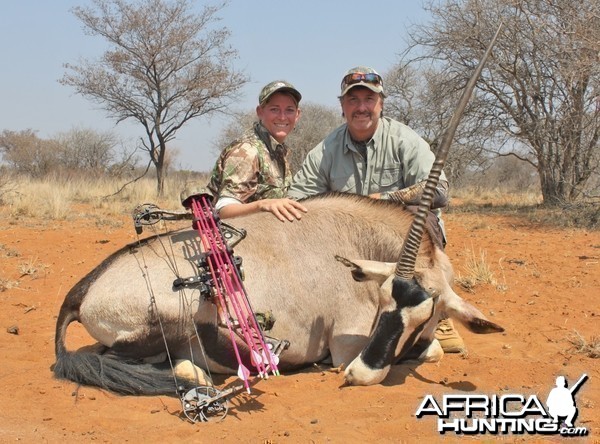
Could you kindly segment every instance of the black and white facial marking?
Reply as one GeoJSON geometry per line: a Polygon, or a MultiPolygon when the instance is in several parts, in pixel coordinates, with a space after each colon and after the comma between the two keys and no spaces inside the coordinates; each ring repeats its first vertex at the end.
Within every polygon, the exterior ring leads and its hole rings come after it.
{"type": "Polygon", "coordinates": [[[377,324],[368,344],[358,357],[350,364],[345,373],[345,381],[352,385],[371,385],[382,381],[387,374],[392,363],[403,355],[416,343],[426,324],[434,315],[435,300],[413,280],[408,281],[393,275],[390,286],[387,281],[382,287],[382,291],[391,291],[391,298],[387,306],[383,307],[377,324]]]}

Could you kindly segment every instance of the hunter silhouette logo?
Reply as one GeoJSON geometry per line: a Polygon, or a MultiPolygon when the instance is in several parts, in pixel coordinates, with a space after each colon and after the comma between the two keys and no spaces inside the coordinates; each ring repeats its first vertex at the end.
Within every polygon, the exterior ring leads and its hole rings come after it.
{"type": "Polygon", "coordinates": [[[564,376],[558,376],[556,379],[556,387],[552,389],[546,402],[549,413],[554,420],[555,424],[559,422],[559,418],[565,418],[564,426],[571,428],[574,427],[573,423],[577,416],[578,412],[575,400],[575,394],[581,386],[588,378],[587,374],[583,374],[580,378],[571,388],[567,388],[567,382],[564,376]]]}
{"type": "Polygon", "coordinates": [[[460,394],[445,394],[439,403],[433,395],[426,395],[415,414],[418,419],[426,415],[437,415],[437,428],[441,435],[450,432],[467,435],[484,434],[534,434],[570,436],[588,436],[587,428],[574,426],[578,411],[576,405],[575,394],[588,379],[588,375],[584,374],[569,388],[565,376],[557,376],[555,383],[555,387],[551,389],[545,405],[539,399],[536,395],[525,396],[520,394],[486,395],[460,394]]]}

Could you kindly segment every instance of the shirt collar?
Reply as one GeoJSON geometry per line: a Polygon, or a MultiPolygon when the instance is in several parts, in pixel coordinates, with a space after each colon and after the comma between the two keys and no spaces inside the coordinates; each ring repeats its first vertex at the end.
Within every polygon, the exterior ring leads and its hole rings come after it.
{"type": "MultiPolygon", "coordinates": [[[[350,151],[358,152],[355,147],[346,123],[346,127],[344,135],[344,140],[343,149],[345,154],[350,151]]],[[[378,122],[376,130],[372,137],[366,143],[367,147],[375,146],[376,142],[375,141],[380,139],[380,135],[382,131],[382,118],[380,118],[378,122]]]]}
{"type": "Polygon", "coordinates": [[[270,154],[275,154],[276,151],[283,150],[284,153],[287,153],[287,147],[284,143],[280,143],[275,139],[272,136],[266,128],[259,122],[255,122],[254,127],[255,132],[262,142],[266,145],[268,150],[270,154]]]}

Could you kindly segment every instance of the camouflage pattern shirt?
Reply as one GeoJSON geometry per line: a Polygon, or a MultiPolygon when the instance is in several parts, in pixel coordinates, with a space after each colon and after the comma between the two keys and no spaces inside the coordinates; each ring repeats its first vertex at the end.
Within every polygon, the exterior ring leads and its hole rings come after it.
{"type": "Polygon", "coordinates": [[[212,172],[208,187],[217,200],[221,198],[233,198],[242,203],[248,203],[263,199],[287,197],[287,192],[291,184],[292,177],[287,158],[288,148],[283,144],[279,144],[260,123],[255,123],[252,129],[248,131],[240,138],[225,148],[222,152],[212,172]]]}

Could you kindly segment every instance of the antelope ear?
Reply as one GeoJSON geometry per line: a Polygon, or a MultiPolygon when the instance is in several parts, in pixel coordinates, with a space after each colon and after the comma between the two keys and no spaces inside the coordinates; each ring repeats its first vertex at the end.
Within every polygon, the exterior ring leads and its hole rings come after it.
{"type": "Polygon", "coordinates": [[[457,298],[451,298],[451,302],[447,304],[445,310],[446,314],[455,319],[471,331],[478,334],[484,334],[504,332],[504,328],[497,324],[488,320],[477,308],[461,298],[457,296],[457,298]]]}
{"type": "Polygon", "coordinates": [[[366,260],[349,260],[340,256],[336,255],[335,258],[346,266],[352,269],[351,272],[353,279],[360,282],[365,281],[369,281],[371,280],[377,282],[380,286],[385,282],[387,278],[393,274],[396,264],[392,263],[366,260]]]}

